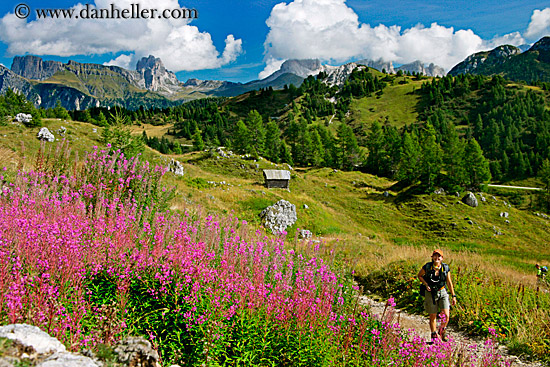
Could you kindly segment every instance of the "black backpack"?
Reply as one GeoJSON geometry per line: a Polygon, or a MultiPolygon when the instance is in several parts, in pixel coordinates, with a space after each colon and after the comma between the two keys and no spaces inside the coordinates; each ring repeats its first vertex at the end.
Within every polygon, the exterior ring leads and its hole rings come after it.
{"type": "MultiPolygon", "coordinates": [[[[441,287],[446,287],[447,275],[450,270],[449,265],[445,263],[442,263],[442,276],[439,276],[439,281],[434,283],[433,279],[433,275],[431,275],[432,272],[435,273],[435,269],[434,271],[432,262],[430,262],[425,264],[423,268],[424,268],[426,273],[423,277],[426,282],[430,287],[431,289],[435,289],[437,290],[443,288],[441,287]]],[[[420,287],[420,295],[423,296],[425,295],[426,287],[423,282],[420,287]]]]}

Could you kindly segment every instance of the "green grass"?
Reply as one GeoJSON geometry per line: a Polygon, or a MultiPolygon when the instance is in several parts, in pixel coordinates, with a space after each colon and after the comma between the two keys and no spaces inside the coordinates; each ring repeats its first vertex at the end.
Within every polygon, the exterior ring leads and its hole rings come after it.
{"type": "Polygon", "coordinates": [[[375,95],[359,99],[354,99],[350,107],[351,115],[351,119],[369,125],[374,121],[379,121],[383,122],[387,120],[393,125],[399,127],[416,122],[418,117],[417,105],[421,97],[413,91],[419,90],[424,80],[419,81],[415,81],[410,77],[400,77],[395,80],[394,85],[389,85],[384,89],[384,93],[379,98],[375,95]],[[399,84],[399,81],[408,80],[408,84],[399,84]]]}

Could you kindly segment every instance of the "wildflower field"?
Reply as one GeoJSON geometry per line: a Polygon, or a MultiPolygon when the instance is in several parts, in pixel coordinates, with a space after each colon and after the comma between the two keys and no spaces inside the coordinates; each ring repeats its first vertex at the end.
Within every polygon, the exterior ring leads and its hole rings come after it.
{"type": "Polygon", "coordinates": [[[137,158],[127,159],[119,153],[95,148],[81,163],[68,164],[68,156],[60,153],[51,160],[39,155],[35,170],[12,174],[0,197],[0,323],[32,323],[59,339],[73,351],[89,348],[93,350],[110,345],[128,335],[139,335],[147,337],[159,352],[163,364],[197,365],[314,366],[456,366],[503,366],[508,364],[496,351],[495,343],[489,339],[478,353],[464,353],[463,347],[454,341],[429,345],[411,330],[402,330],[393,318],[395,303],[390,299],[383,318],[374,318],[358,301],[358,290],[351,275],[329,264],[319,256],[322,244],[308,243],[297,250],[282,237],[269,236],[233,216],[215,217],[195,212],[170,212],[166,207],[174,192],[161,186],[164,167],[151,167],[137,158]]]}

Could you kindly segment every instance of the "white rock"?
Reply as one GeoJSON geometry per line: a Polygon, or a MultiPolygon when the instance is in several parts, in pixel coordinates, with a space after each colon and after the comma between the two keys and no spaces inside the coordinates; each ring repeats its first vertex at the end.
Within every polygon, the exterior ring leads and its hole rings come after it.
{"type": "Polygon", "coordinates": [[[32,121],[32,116],[31,114],[19,113],[18,113],[15,118],[16,121],[18,122],[27,123],[32,121]]]}
{"type": "Polygon", "coordinates": [[[66,351],[65,346],[60,342],[43,331],[39,328],[35,326],[24,324],[9,324],[11,325],[0,326],[0,337],[6,338],[19,341],[24,345],[33,347],[38,354],[57,353],[66,351]]]}
{"type": "Polygon", "coordinates": [[[49,142],[53,142],[55,141],[55,137],[46,127],[42,127],[39,132],[38,131],[37,138],[40,140],[45,140],[49,142]]]}

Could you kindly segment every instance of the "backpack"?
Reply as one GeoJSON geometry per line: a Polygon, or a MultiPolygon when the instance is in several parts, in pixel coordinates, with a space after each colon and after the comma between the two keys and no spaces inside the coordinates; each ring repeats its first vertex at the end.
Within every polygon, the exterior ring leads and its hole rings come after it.
{"type": "MultiPolygon", "coordinates": [[[[424,268],[426,273],[424,276],[424,280],[427,282],[431,289],[439,289],[446,286],[447,275],[450,270],[449,265],[445,263],[442,263],[442,267],[441,271],[443,276],[439,278],[443,280],[438,281],[440,282],[435,283],[430,280],[429,273],[432,269],[432,262],[428,262],[430,263],[425,264],[423,268],[424,268]],[[429,267],[430,270],[426,271],[429,267]]],[[[426,286],[422,283],[420,287],[420,295],[425,297],[426,286]]]]}
{"type": "Polygon", "coordinates": [[[548,271],[548,267],[546,266],[542,266],[541,269],[542,274],[546,274],[548,271]]]}

